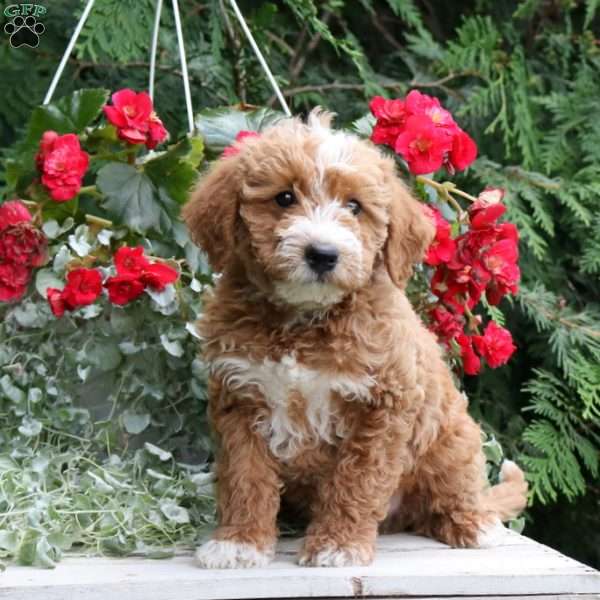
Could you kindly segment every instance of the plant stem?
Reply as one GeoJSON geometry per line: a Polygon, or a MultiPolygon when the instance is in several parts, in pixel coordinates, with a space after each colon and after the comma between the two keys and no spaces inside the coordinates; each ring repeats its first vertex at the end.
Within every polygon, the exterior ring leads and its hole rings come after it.
{"type": "Polygon", "coordinates": [[[85,217],[86,221],[91,225],[96,226],[103,228],[112,228],[114,224],[112,221],[95,216],[96,215],[86,214],[85,217]]]}
{"type": "Polygon", "coordinates": [[[96,186],[94,185],[91,185],[87,186],[80,187],[79,194],[88,194],[97,197],[102,197],[102,194],[98,191],[96,186]]]}
{"type": "Polygon", "coordinates": [[[467,221],[468,215],[452,195],[452,193],[467,199],[471,202],[477,201],[477,198],[457,188],[453,183],[449,182],[439,183],[434,180],[421,175],[416,178],[418,182],[431,186],[439,192],[443,199],[451,205],[457,213],[458,217],[460,221],[467,221]]]}
{"type": "Polygon", "coordinates": [[[463,191],[456,187],[454,183],[450,182],[439,183],[434,180],[421,175],[416,178],[418,182],[420,182],[429,185],[439,191],[448,193],[452,194],[456,194],[467,199],[472,202],[476,202],[477,198],[463,191]]]}
{"type": "Polygon", "coordinates": [[[475,331],[476,335],[480,335],[479,327],[479,323],[477,318],[465,304],[464,307],[465,313],[468,318],[468,324],[470,329],[475,331]]]}

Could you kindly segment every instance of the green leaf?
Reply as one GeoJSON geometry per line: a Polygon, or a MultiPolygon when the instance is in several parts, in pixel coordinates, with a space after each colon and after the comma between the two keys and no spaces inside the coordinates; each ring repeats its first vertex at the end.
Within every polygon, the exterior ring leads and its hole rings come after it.
{"type": "Polygon", "coordinates": [[[172,454],[171,453],[160,448],[148,442],[144,443],[144,448],[151,454],[158,457],[162,462],[164,462],[172,458],[172,454]]]}
{"type": "Polygon", "coordinates": [[[62,550],[69,550],[72,546],[75,540],[73,537],[62,532],[52,532],[47,537],[47,541],[53,546],[62,550]]]}
{"type": "Polygon", "coordinates": [[[195,118],[195,126],[204,139],[206,149],[214,156],[219,155],[225,148],[233,143],[237,134],[243,130],[260,132],[286,117],[283,113],[267,108],[261,108],[250,111],[243,111],[231,108],[204,109],[195,118]]]}
{"type": "Polygon", "coordinates": [[[351,129],[357,134],[362,137],[366,138],[370,138],[376,119],[371,113],[367,113],[362,117],[352,122],[351,129]]]}
{"type": "Polygon", "coordinates": [[[42,226],[42,229],[47,237],[51,239],[55,239],[73,227],[74,223],[74,219],[72,217],[68,217],[60,226],[56,220],[52,219],[45,221],[42,226]]]}
{"type": "MultiPolygon", "coordinates": [[[[99,115],[108,97],[108,91],[103,89],[86,89],[76,91],[72,94],[49,104],[39,106],[34,109],[26,129],[25,139],[18,145],[16,156],[7,161],[7,182],[18,194],[29,196],[26,191],[37,175],[34,162],[34,157],[38,150],[40,141],[45,131],[53,130],[60,134],[72,133],[81,134],[99,115]]],[[[44,208],[44,218],[51,216],[61,220],[77,209],[77,200],[64,203],[51,202],[44,208]]]]}
{"type": "Polygon", "coordinates": [[[122,415],[123,425],[128,433],[133,434],[138,434],[144,431],[149,425],[151,421],[150,413],[145,413],[137,414],[126,410],[122,415]]]}
{"type": "Polygon", "coordinates": [[[169,501],[161,502],[160,508],[163,513],[167,518],[170,521],[180,524],[185,524],[190,522],[189,512],[184,508],[174,503],[169,501]]]}
{"type": "Polygon", "coordinates": [[[39,106],[34,109],[27,130],[25,142],[27,146],[37,146],[44,132],[49,130],[53,130],[60,134],[73,133],[79,134],[98,117],[108,98],[108,90],[102,89],[85,89],[76,91],[71,95],[44,106],[39,106]]]}
{"type": "Polygon", "coordinates": [[[160,339],[162,345],[168,354],[175,357],[179,357],[183,356],[184,352],[183,346],[181,344],[178,340],[170,341],[166,334],[161,334],[160,339]]]}
{"type": "Polygon", "coordinates": [[[16,531],[4,530],[0,530],[0,549],[6,550],[12,553],[17,549],[18,543],[18,539],[16,531]]]}
{"type": "Polygon", "coordinates": [[[152,180],[157,187],[163,187],[171,198],[179,204],[185,203],[188,198],[189,192],[198,175],[197,169],[203,157],[204,151],[204,143],[202,137],[195,136],[183,140],[172,146],[165,152],[154,158],[144,163],[144,171],[152,180]]]}
{"type": "Polygon", "coordinates": [[[86,360],[100,370],[106,372],[117,368],[121,363],[122,359],[122,355],[116,342],[109,340],[104,341],[98,340],[86,349],[86,360]]]}
{"type": "Polygon", "coordinates": [[[27,437],[34,437],[38,435],[42,430],[42,423],[39,421],[28,415],[25,415],[20,426],[18,428],[19,433],[27,437]]]}
{"type": "Polygon", "coordinates": [[[30,528],[26,530],[17,550],[17,559],[20,565],[30,566],[34,564],[36,556],[36,547],[39,537],[39,533],[30,528]]]}
{"type": "Polygon", "coordinates": [[[178,207],[162,188],[157,190],[151,179],[146,174],[127,164],[112,162],[101,168],[98,173],[97,182],[97,187],[107,198],[103,203],[110,219],[120,224],[125,224],[134,231],[143,234],[152,229],[160,233],[165,233],[170,230],[172,220],[178,213],[178,207]]]}
{"type": "Polygon", "coordinates": [[[4,375],[0,380],[0,392],[15,404],[21,404],[25,399],[25,392],[18,387],[14,385],[8,375],[4,375]]]}
{"type": "Polygon", "coordinates": [[[41,269],[36,273],[35,286],[37,291],[42,298],[46,298],[46,293],[48,288],[62,289],[65,285],[65,281],[56,276],[52,269],[41,269]]]}

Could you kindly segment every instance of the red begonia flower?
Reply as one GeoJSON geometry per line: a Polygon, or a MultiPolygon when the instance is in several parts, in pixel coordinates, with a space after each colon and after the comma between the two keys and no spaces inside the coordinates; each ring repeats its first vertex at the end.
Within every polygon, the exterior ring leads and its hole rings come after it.
{"type": "Polygon", "coordinates": [[[67,309],[73,310],[81,306],[86,306],[93,303],[100,295],[102,291],[102,277],[99,271],[95,269],[81,268],[70,271],[67,275],[67,282],[62,292],[62,298],[67,309]]]}
{"type": "Polygon", "coordinates": [[[28,222],[22,222],[15,225],[10,226],[0,231],[0,262],[10,262],[29,267],[38,267],[45,263],[47,258],[47,239],[42,231],[34,227],[28,222]]]}
{"type": "Polygon", "coordinates": [[[0,302],[10,302],[18,300],[25,294],[31,275],[30,269],[22,265],[8,262],[0,264],[0,302]]]}
{"type": "Polygon", "coordinates": [[[36,160],[38,168],[42,175],[41,182],[47,188],[52,199],[57,202],[65,202],[76,196],[82,186],[82,181],[89,164],[89,157],[87,153],[82,151],[78,137],[74,134],[68,134],[60,136],[55,131],[46,131],[42,138],[36,160]]]}
{"type": "Polygon", "coordinates": [[[409,170],[414,174],[421,174],[432,173],[442,166],[445,155],[451,148],[451,139],[443,129],[439,128],[427,117],[423,115],[418,115],[407,118],[406,127],[396,140],[394,150],[407,161],[409,170]]]}
{"type": "Polygon", "coordinates": [[[438,338],[442,342],[448,345],[450,341],[456,338],[463,332],[464,320],[461,315],[451,312],[443,306],[437,306],[429,312],[430,324],[429,328],[438,338]]]}
{"type": "Polygon", "coordinates": [[[142,246],[133,247],[123,246],[116,251],[114,257],[114,261],[116,269],[118,275],[123,275],[140,276],[146,268],[150,265],[150,261],[144,256],[144,250],[142,246]]]}
{"type": "Polygon", "coordinates": [[[436,226],[436,232],[435,237],[428,249],[424,259],[425,263],[431,266],[436,266],[442,263],[448,262],[454,254],[456,246],[454,239],[451,236],[451,226],[443,217],[438,209],[430,207],[425,207],[428,214],[436,226]]]}
{"type": "Polygon", "coordinates": [[[469,375],[474,375],[478,374],[481,368],[481,361],[479,357],[475,352],[473,348],[473,338],[465,334],[462,334],[457,337],[457,341],[460,347],[464,372],[469,375]]]}
{"type": "Polygon", "coordinates": [[[461,171],[467,168],[477,158],[477,146],[472,138],[465,132],[459,129],[454,135],[452,139],[452,148],[449,157],[449,162],[454,169],[458,171],[461,171]]]}
{"type": "Polygon", "coordinates": [[[221,156],[223,158],[227,158],[235,155],[239,153],[242,145],[246,139],[257,138],[261,137],[259,132],[253,131],[241,130],[236,136],[234,143],[224,149],[221,156]]]}
{"type": "Polygon", "coordinates": [[[144,144],[151,150],[168,137],[168,133],[158,115],[154,112],[151,97],[145,92],[137,93],[130,89],[124,89],[114,93],[111,97],[112,105],[104,106],[104,112],[109,122],[117,128],[117,134],[119,138],[131,144],[144,144]]]}
{"type": "Polygon", "coordinates": [[[52,312],[55,316],[59,318],[63,316],[66,309],[66,305],[62,294],[62,290],[55,288],[48,288],[46,291],[46,295],[48,303],[52,312]]]}
{"type": "Polygon", "coordinates": [[[505,191],[499,188],[488,188],[479,194],[478,199],[469,206],[469,217],[471,229],[481,229],[495,224],[498,218],[505,214],[506,208],[502,201],[505,191]]]}
{"type": "Polygon", "coordinates": [[[157,291],[161,291],[165,289],[166,285],[173,283],[178,279],[179,274],[177,270],[163,263],[156,262],[149,265],[144,271],[141,276],[142,282],[146,285],[157,291]]]}
{"type": "Polygon", "coordinates": [[[113,304],[124,305],[138,298],[144,291],[145,285],[137,276],[131,275],[118,275],[108,279],[105,284],[108,291],[109,299],[113,304]]]}
{"type": "Polygon", "coordinates": [[[516,348],[513,342],[512,336],[508,330],[500,326],[495,321],[490,321],[486,327],[483,336],[473,336],[473,343],[475,347],[491,368],[496,368],[504,364],[506,364],[515,351],[516,348]]]}
{"type": "Polygon", "coordinates": [[[0,205],[0,232],[9,226],[31,221],[32,218],[30,213],[26,206],[19,200],[11,200],[0,205]]]}

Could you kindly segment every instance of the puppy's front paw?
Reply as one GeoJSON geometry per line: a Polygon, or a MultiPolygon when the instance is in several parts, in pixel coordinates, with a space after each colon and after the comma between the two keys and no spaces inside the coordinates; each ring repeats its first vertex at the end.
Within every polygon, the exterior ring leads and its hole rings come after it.
{"type": "Polygon", "coordinates": [[[332,544],[319,549],[310,550],[305,547],[300,554],[298,558],[298,563],[303,566],[328,567],[363,566],[370,564],[373,559],[373,553],[372,549],[357,545],[337,546],[332,544]]]}
{"type": "Polygon", "coordinates": [[[195,556],[198,565],[202,568],[219,569],[261,567],[265,566],[273,559],[274,549],[266,552],[261,551],[253,545],[246,543],[237,542],[228,540],[210,540],[197,549],[195,556]]]}

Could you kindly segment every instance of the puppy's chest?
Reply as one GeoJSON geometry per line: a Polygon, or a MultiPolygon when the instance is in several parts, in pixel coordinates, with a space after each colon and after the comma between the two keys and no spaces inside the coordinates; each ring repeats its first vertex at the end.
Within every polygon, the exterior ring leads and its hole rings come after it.
{"type": "Polygon", "coordinates": [[[214,373],[221,377],[229,389],[250,394],[259,390],[268,408],[256,422],[257,431],[266,439],[273,455],[282,460],[291,460],[303,450],[315,448],[324,443],[334,445],[347,436],[351,425],[349,401],[367,401],[373,382],[369,377],[360,378],[326,372],[300,364],[293,355],[285,355],[276,361],[269,359],[258,362],[240,358],[223,358],[215,360],[212,367],[214,373]]]}

